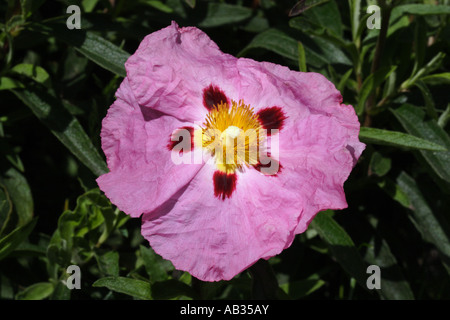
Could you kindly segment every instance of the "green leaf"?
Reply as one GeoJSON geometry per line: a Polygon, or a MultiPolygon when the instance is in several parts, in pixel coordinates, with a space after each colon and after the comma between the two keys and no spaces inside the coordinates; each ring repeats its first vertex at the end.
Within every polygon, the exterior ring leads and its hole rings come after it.
{"type": "Polygon", "coordinates": [[[325,29],[330,31],[334,36],[341,37],[343,30],[342,31],[343,26],[340,13],[338,6],[335,1],[330,1],[325,4],[320,6],[314,7],[314,9],[308,12],[308,18],[313,19],[317,23],[325,28],[325,29]]]}
{"type": "Polygon", "coordinates": [[[450,84],[450,72],[444,72],[446,73],[441,73],[429,75],[425,76],[419,79],[430,85],[450,84]]]}
{"type": "Polygon", "coordinates": [[[397,6],[392,10],[397,11],[395,14],[404,14],[406,13],[416,15],[433,15],[446,14],[450,14],[450,6],[446,5],[441,5],[419,4],[406,4],[404,5],[397,6]]]}
{"type": "Polygon", "coordinates": [[[191,8],[195,8],[196,4],[196,0],[185,0],[185,1],[191,8]]]}
{"type": "Polygon", "coordinates": [[[298,62],[298,42],[294,39],[282,32],[276,29],[269,29],[254,37],[252,41],[237,55],[242,56],[246,54],[250,50],[256,48],[263,48],[274,52],[282,56],[292,60],[298,62]]]}
{"type": "Polygon", "coordinates": [[[399,108],[392,111],[407,132],[419,138],[429,140],[441,145],[446,148],[446,150],[440,151],[437,150],[433,152],[429,151],[421,150],[420,153],[438,176],[448,182],[450,182],[450,138],[444,130],[439,126],[435,120],[429,119],[431,120],[426,119],[425,112],[419,108],[408,104],[404,104],[399,108]]]}
{"type": "Polygon", "coordinates": [[[376,152],[375,151],[372,155],[369,166],[372,172],[378,176],[383,176],[388,173],[391,168],[391,159],[389,158],[383,157],[380,153],[376,152]]]}
{"type": "Polygon", "coordinates": [[[118,252],[114,251],[109,251],[104,254],[100,256],[96,256],[100,271],[105,275],[110,276],[116,277],[119,276],[119,256],[118,252]]]}
{"type": "Polygon", "coordinates": [[[81,125],[76,118],[67,111],[59,100],[47,93],[31,86],[24,90],[13,90],[14,94],[28,106],[33,112],[52,132],[72,153],[96,175],[98,176],[108,171],[106,164],[94,146],[81,125]]]}
{"type": "Polygon", "coordinates": [[[304,279],[306,280],[301,280],[290,282],[280,285],[280,288],[292,299],[296,300],[307,296],[311,294],[321,288],[326,282],[320,279],[304,279]]]}
{"type": "Polygon", "coordinates": [[[15,229],[10,233],[1,239],[0,240],[0,260],[5,258],[18,246],[24,241],[26,240],[28,236],[34,228],[38,220],[34,219],[26,224],[15,229]]]}
{"type": "Polygon", "coordinates": [[[370,95],[382,84],[397,67],[396,66],[386,67],[381,68],[374,73],[370,74],[364,81],[360,89],[358,103],[356,109],[357,114],[360,115],[363,113],[365,104],[370,95]]]}
{"type": "Polygon", "coordinates": [[[415,82],[415,86],[417,86],[420,90],[422,94],[425,104],[426,109],[429,116],[436,120],[438,119],[438,116],[435,108],[435,104],[433,100],[432,94],[431,92],[423,81],[419,80],[415,82]]]}
{"type": "Polygon", "coordinates": [[[100,66],[120,76],[125,77],[126,73],[125,67],[124,65],[130,54],[121,49],[114,44],[92,32],[79,29],[69,30],[65,24],[49,24],[45,25],[34,23],[29,26],[30,30],[49,36],[55,36],[57,39],[75,47],[78,51],[100,66]]]}
{"type": "Polygon", "coordinates": [[[289,13],[289,16],[294,16],[302,13],[316,6],[320,5],[329,1],[330,0],[299,0],[291,9],[289,13]]]}
{"type": "Polygon", "coordinates": [[[98,280],[92,285],[95,287],[105,287],[113,291],[129,295],[137,298],[143,300],[151,300],[152,298],[150,283],[140,280],[130,278],[122,277],[106,277],[98,280]]]}
{"type": "Polygon", "coordinates": [[[349,1],[350,5],[350,11],[351,23],[352,37],[353,41],[356,41],[360,22],[361,6],[361,0],[351,0],[349,1]]]}
{"type": "Polygon", "coordinates": [[[85,12],[88,13],[93,11],[98,2],[98,0],[82,0],[82,6],[85,12]]]}
{"type": "Polygon", "coordinates": [[[30,187],[26,179],[19,171],[12,167],[11,166],[4,174],[0,176],[0,183],[5,186],[7,190],[16,212],[18,216],[18,226],[21,226],[29,222],[33,217],[34,211],[34,207],[33,200],[30,187]]]}
{"type": "Polygon", "coordinates": [[[244,21],[252,17],[253,12],[251,9],[246,7],[222,3],[208,2],[207,13],[205,19],[199,23],[199,26],[204,28],[209,27],[216,27],[224,25],[238,23],[244,21]]]}
{"type": "Polygon", "coordinates": [[[150,248],[145,247],[141,245],[140,248],[140,253],[143,260],[144,266],[148,275],[151,283],[158,281],[168,280],[168,276],[167,271],[174,269],[172,265],[169,261],[163,259],[158,255],[150,248]]]}
{"type": "Polygon", "coordinates": [[[394,200],[396,201],[404,207],[406,208],[410,208],[410,204],[408,196],[404,193],[400,187],[395,182],[388,178],[384,177],[384,179],[376,184],[387,194],[394,200]]]}
{"type": "Polygon", "coordinates": [[[353,69],[350,69],[343,75],[337,86],[337,90],[342,93],[345,88],[348,80],[350,76],[353,72],[353,69]]]}
{"type": "Polygon", "coordinates": [[[17,294],[16,297],[17,300],[42,300],[48,297],[53,293],[54,287],[52,283],[48,282],[40,282],[32,285],[26,288],[22,291],[17,294]]]}
{"type": "MultiPolygon", "coordinates": [[[[445,53],[441,52],[440,52],[434,56],[427,64],[416,72],[412,73],[411,77],[406,80],[401,84],[400,89],[401,91],[406,90],[416,83],[417,80],[423,78],[431,72],[432,72],[440,67],[446,55],[445,53]]],[[[414,69],[413,72],[415,71],[414,69]]]]}
{"type": "Polygon", "coordinates": [[[426,240],[434,244],[443,256],[445,264],[450,267],[450,227],[445,217],[440,215],[438,211],[432,210],[426,201],[414,179],[404,172],[402,172],[397,179],[397,183],[410,200],[412,213],[414,214],[410,217],[418,229],[426,240]]]}
{"type": "Polygon", "coordinates": [[[0,90],[7,90],[19,88],[24,88],[24,85],[19,81],[15,79],[7,77],[0,77],[0,90]]]}
{"type": "Polygon", "coordinates": [[[174,10],[170,7],[164,4],[163,2],[155,0],[144,0],[146,1],[141,1],[157,9],[162,12],[167,13],[172,13],[173,11],[174,10]]]}
{"type": "Polygon", "coordinates": [[[430,141],[416,136],[400,132],[381,129],[365,127],[362,127],[361,126],[359,136],[362,142],[369,143],[392,146],[403,148],[420,150],[443,151],[448,150],[444,146],[430,141]]]}
{"type": "Polygon", "coordinates": [[[298,46],[299,66],[299,71],[303,72],[307,72],[306,59],[305,54],[305,50],[301,42],[298,42],[298,46]]]}
{"type": "Polygon", "coordinates": [[[18,74],[23,75],[37,82],[45,85],[49,85],[50,79],[49,74],[42,67],[31,64],[27,64],[23,63],[24,64],[19,64],[15,66],[11,69],[12,72],[18,74]]]}
{"type": "Polygon", "coordinates": [[[1,237],[3,231],[8,223],[11,216],[13,206],[6,188],[2,185],[0,183],[0,235],[1,237]]]}
{"type": "Polygon", "coordinates": [[[335,221],[331,215],[331,212],[320,212],[312,221],[312,226],[329,247],[332,254],[345,271],[352,277],[354,277],[362,287],[366,288],[366,266],[353,241],[344,229],[335,221]]]}

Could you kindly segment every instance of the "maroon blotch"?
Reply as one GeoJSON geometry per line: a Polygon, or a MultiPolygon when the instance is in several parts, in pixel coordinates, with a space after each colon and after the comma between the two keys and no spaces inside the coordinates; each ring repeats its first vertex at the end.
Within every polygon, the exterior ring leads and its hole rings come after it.
{"type": "Polygon", "coordinates": [[[214,176],[213,174],[214,190],[214,195],[218,198],[224,200],[226,199],[224,198],[230,198],[233,192],[236,188],[237,180],[237,175],[234,173],[228,174],[221,171],[215,171],[214,176]]]}
{"type": "Polygon", "coordinates": [[[277,160],[268,155],[266,158],[264,162],[269,162],[264,164],[259,160],[257,164],[256,164],[252,166],[258,171],[266,175],[271,176],[276,176],[281,172],[282,168],[282,167],[281,163],[277,160]],[[277,162],[278,166],[274,168],[272,168],[273,164],[273,162],[277,162]],[[261,170],[264,168],[266,170],[261,170]],[[277,168],[276,170],[275,172],[275,168],[277,168]],[[269,159],[269,161],[266,160],[269,159]]]}
{"type": "MultiPolygon", "coordinates": [[[[167,144],[167,148],[172,151],[175,147],[183,141],[183,136],[181,133],[182,130],[188,130],[190,135],[191,143],[191,151],[193,150],[194,146],[194,128],[192,127],[186,126],[178,129],[173,133],[169,139],[169,143],[167,144]],[[172,137],[175,138],[175,141],[172,140],[172,137]]],[[[181,155],[183,154],[183,150],[181,148],[179,151],[181,155]]]]}
{"type": "Polygon", "coordinates": [[[218,87],[214,85],[211,84],[203,90],[203,103],[206,108],[210,111],[211,110],[222,102],[228,104],[229,102],[227,97],[223,91],[218,87]]]}
{"type": "Polygon", "coordinates": [[[281,130],[284,124],[285,119],[287,118],[281,108],[276,106],[268,107],[261,110],[257,113],[259,121],[263,128],[267,130],[267,136],[271,136],[271,130],[276,129],[281,130]]]}

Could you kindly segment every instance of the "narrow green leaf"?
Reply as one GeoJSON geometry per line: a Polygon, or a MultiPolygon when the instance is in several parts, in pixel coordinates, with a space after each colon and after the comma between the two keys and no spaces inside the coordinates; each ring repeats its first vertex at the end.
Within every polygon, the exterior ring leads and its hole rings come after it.
{"type": "Polygon", "coordinates": [[[450,182],[450,138],[444,130],[439,126],[435,120],[426,118],[425,112],[419,108],[408,104],[404,104],[399,108],[392,111],[407,132],[419,138],[432,141],[446,148],[446,150],[439,151],[435,150],[434,152],[430,151],[420,150],[420,153],[438,176],[448,182],[450,182]]]}
{"type": "Polygon", "coordinates": [[[295,16],[300,14],[316,6],[320,5],[329,1],[330,0],[300,0],[293,6],[289,12],[289,16],[295,16]]]}
{"type": "Polygon", "coordinates": [[[353,69],[350,69],[343,75],[337,86],[337,90],[342,93],[345,88],[348,80],[350,76],[353,72],[353,69]]]}
{"type": "Polygon", "coordinates": [[[196,4],[196,0],[185,0],[185,1],[191,8],[195,8],[196,4]]]}
{"type": "Polygon", "coordinates": [[[0,183],[0,235],[1,237],[3,231],[8,223],[11,216],[13,206],[6,188],[2,185],[0,183]]]}
{"type": "Polygon", "coordinates": [[[87,13],[92,12],[96,5],[97,5],[98,1],[99,0],[82,0],[82,3],[81,1],[84,11],[87,13]]]}
{"type": "Polygon", "coordinates": [[[443,256],[445,263],[450,267],[450,226],[447,220],[436,211],[433,211],[427,203],[414,179],[404,172],[403,172],[397,177],[397,182],[400,187],[405,193],[408,196],[411,203],[411,210],[413,211],[412,220],[425,239],[426,240],[434,244],[443,256]]]}
{"type": "Polygon", "coordinates": [[[59,100],[49,94],[31,86],[25,90],[13,90],[14,94],[28,106],[33,112],[52,132],[71,152],[97,176],[107,172],[107,167],[105,162],[100,155],[85,132],[78,120],[67,111],[59,100]]]}
{"type": "Polygon", "coordinates": [[[449,120],[450,120],[450,103],[449,103],[444,111],[440,116],[437,123],[441,128],[444,128],[449,120]]]}
{"type": "Polygon", "coordinates": [[[425,105],[428,115],[432,118],[436,120],[438,119],[438,116],[435,107],[435,103],[434,103],[431,91],[429,90],[427,86],[423,81],[419,80],[414,84],[420,89],[420,90],[424,99],[425,105]]]}
{"type": "Polygon", "coordinates": [[[167,13],[172,13],[173,11],[174,10],[170,7],[164,4],[163,2],[155,0],[145,0],[143,2],[157,9],[162,12],[167,13]]]}
{"type": "Polygon", "coordinates": [[[54,287],[52,283],[48,282],[40,282],[32,285],[26,288],[22,291],[17,294],[16,297],[17,300],[42,300],[48,297],[53,293],[54,287]]]}
{"type": "Polygon", "coordinates": [[[1,239],[0,240],[0,260],[5,258],[18,246],[24,241],[26,240],[28,236],[34,228],[38,220],[34,219],[22,226],[15,229],[10,233],[1,239]]]}
{"type": "Polygon", "coordinates": [[[301,42],[298,42],[298,47],[299,65],[299,71],[303,72],[307,72],[306,60],[304,47],[303,46],[301,42]]]}
{"type": "Polygon", "coordinates": [[[365,127],[361,127],[359,135],[361,141],[368,143],[372,143],[376,144],[393,146],[398,147],[410,149],[424,150],[437,151],[446,151],[447,149],[442,145],[420,138],[416,136],[400,132],[381,129],[365,127]]]}
{"type": "Polygon", "coordinates": [[[263,48],[269,50],[294,61],[298,62],[298,42],[294,39],[282,32],[276,29],[269,29],[254,37],[252,41],[237,55],[242,56],[250,50],[254,48],[263,48]]]}
{"type": "Polygon", "coordinates": [[[333,218],[330,214],[330,212],[319,212],[312,222],[312,226],[319,234],[329,247],[331,252],[342,267],[350,276],[355,278],[362,287],[366,288],[366,280],[367,276],[366,271],[366,266],[353,241],[347,233],[333,218]]]}
{"type": "Polygon", "coordinates": [[[359,27],[360,22],[361,6],[361,0],[351,0],[349,1],[350,5],[350,9],[351,25],[352,35],[353,41],[357,41],[357,35],[359,27]]]}
{"type": "Polygon", "coordinates": [[[404,14],[406,13],[416,15],[431,15],[450,14],[450,6],[444,5],[419,4],[406,4],[404,5],[396,6],[393,10],[399,12],[395,14],[404,14]]]}
{"type": "Polygon", "coordinates": [[[18,74],[23,75],[39,83],[46,85],[48,85],[50,80],[49,74],[42,67],[31,64],[27,64],[23,63],[24,64],[19,64],[15,66],[11,69],[12,72],[18,74]]]}
{"type": "Polygon", "coordinates": [[[433,85],[446,84],[450,84],[450,72],[446,72],[444,73],[434,74],[425,76],[419,79],[421,80],[428,84],[433,85]]]}
{"type": "Polygon", "coordinates": [[[304,279],[306,280],[301,280],[290,282],[280,285],[280,288],[288,295],[290,299],[294,299],[294,300],[302,298],[307,296],[311,294],[321,288],[326,282],[320,279],[304,279]]]}
{"type": "Polygon", "coordinates": [[[410,204],[409,199],[408,197],[396,183],[390,179],[386,177],[384,177],[384,179],[377,184],[380,188],[394,200],[406,208],[410,208],[410,204]]]}
{"type": "Polygon", "coordinates": [[[396,68],[396,66],[389,67],[385,67],[381,68],[374,73],[370,74],[364,81],[361,88],[359,95],[358,103],[356,109],[357,114],[360,115],[363,113],[365,104],[370,95],[383,83],[396,68]]]}
{"type": "Polygon", "coordinates": [[[105,287],[113,291],[129,295],[137,298],[143,300],[150,300],[152,299],[150,283],[140,280],[130,278],[122,277],[106,277],[98,280],[92,285],[95,287],[105,287]]]}
{"type": "Polygon", "coordinates": [[[69,30],[64,23],[56,23],[44,25],[36,23],[32,23],[29,27],[30,30],[49,36],[55,36],[57,39],[75,47],[77,50],[88,58],[102,67],[120,76],[125,77],[126,73],[125,67],[124,65],[130,54],[121,49],[109,41],[90,31],[86,31],[82,29],[78,30],[69,30]]]}
{"type": "Polygon", "coordinates": [[[417,72],[413,73],[412,73],[411,77],[406,80],[401,84],[400,89],[401,90],[406,90],[415,84],[417,80],[427,76],[427,75],[440,67],[446,55],[445,53],[441,52],[440,52],[434,56],[424,67],[420,68],[417,72]]]}
{"type": "Polygon", "coordinates": [[[207,12],[205,19],[199,23],[199,26],[204,28],[209,27],[214,27],[241,22],[251,18],[253,13],[252,9],[245,7],[230,4],[222,3],[211,2],[208,3],[207,12]]]}
{"type": "Polygon", "coordinates": [[[0,90],[7,90],[19,88],[24,88],[24,85],[19,81],[15,79],[7,77],[0,77],[0,90]]]}

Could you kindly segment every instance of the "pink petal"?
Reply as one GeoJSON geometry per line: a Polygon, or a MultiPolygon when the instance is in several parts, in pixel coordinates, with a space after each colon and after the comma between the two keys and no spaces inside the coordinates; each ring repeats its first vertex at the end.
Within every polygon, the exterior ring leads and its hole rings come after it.
{"type": "Polygon", "coordinates": [[[177,269],[187,271],[200,280],[208,281],[229,280],[261,258],[268,258],[279,253],[292,242],[294,235],[292,231],[296,227],[305,199],[282,186],[280,180],[269,178],[252,169],[238,174],[236,189],[225,201],[215,196],[213,178],[215,167],[206,164],[185,190],[181,191],[162,206],[151,212],[144,215],[142,219],[142,235],[150,242],[150,246],[164,258],[170,260],[177,269]]]}
{"type": "Polygon", "coordinates": [[[106,155],[108,166],[111,172],[100,176],[97,180],[99,187],[118,208],[134,217],[138,216],[144,212],[152,210],[164,202],[189,182],[200,169],[203,164],[185,164],[175,165],[171,158],[171,152],[167,147],[173,131],[186,125],[173,117],[162,115],[150,110],[140,108],[135,99],[129,85],[128,79],[126,77],[116,94],[117,99],[108,111],[107,115],[103,121],[101,134],[102,142],[102,147],[106,155]]]}
{"type": "Polygon", "coordinates": [[[235,68],[236,58],[221,52],[215,43],[210,40],[208,36],[197,28],[179,28],[175,22],[172,25],[159,31],[153,33],[144,38],[136,52],[128,60],[125,64],[131,87],[140,105],[155,109],[178,118],[192,122],[203,121],[208,111],[203,105],[203,90],[211,85],[221,84],[220,89],[224,91],[225,95],[234,94],[235,88],[229,80],[237,77],[235,68]]]}

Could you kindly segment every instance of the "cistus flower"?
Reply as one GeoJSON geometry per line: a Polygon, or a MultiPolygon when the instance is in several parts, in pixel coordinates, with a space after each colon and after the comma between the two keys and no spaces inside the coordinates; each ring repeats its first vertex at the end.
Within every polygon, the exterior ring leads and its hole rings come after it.
{"type": "Polygon", "coordinates": [[[142,217],[142,234],[156,252],[173,263],[175,268],[186,271],[201,280],[208,281],[229,280],[262,258],[267,260],[290,246],[296,234],[304,232],[316,214],[324,209],[342,209],[347,207],[343,186],[365,146],[358,139],[360,125],[352,106],[342,104],[342,97],[333,84],[320,74],[297,72],[276,64],[235,57],[221,52],[217,45],[202,31],[194,27],[179,28],[176,22],[147,36],[125,64],[127,74],[116,94],[116,99],[102,123],[101,139],[110,172],[99,177],[97,181],[100,188],[118,208],[133,217],[142,217]],[[183,144],[189,148],[176,148],[183,144]]]}

